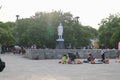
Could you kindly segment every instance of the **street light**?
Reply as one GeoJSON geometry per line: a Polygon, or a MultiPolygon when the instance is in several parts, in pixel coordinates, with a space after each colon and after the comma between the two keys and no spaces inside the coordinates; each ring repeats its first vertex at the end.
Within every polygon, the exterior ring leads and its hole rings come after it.
{"type": "Polygon", "coordinates": [[[16,20],[20,19],[19,18],[19,15],[16,15],[16,20]]]}
{"type": "Polygon", "coordinates": [[[81,17],[77,16],[75,17],[78,24],[79,21],[77,20],[81,17]]]}

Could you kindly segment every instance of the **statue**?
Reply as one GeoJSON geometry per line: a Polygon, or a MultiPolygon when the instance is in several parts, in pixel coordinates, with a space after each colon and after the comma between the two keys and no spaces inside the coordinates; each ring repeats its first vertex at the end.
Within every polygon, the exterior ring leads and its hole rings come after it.
{"type": "Polygon", "coordinates": [[[65,48],[64,45],[64,39],[62,38],[63,32],[63,28],[62,23],[60,23],[57,29],[58,33],[58,37],[57,41],[56,39],[57,43],[56,49],[64,49],[65,48]]]}
{"type": "Polygon", "coordinates": [[[62,39],[63,31],[63,27],[61,23],[60,23],[58,27],[58,33],[59,39],[62,39]]]}

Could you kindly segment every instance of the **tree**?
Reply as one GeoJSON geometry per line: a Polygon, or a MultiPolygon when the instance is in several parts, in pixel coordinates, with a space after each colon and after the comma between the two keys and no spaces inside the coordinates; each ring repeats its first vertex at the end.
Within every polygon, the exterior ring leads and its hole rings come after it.
{"type": "Polygon", "coordinates": [[[0,43],[2,46],[2,52],[4,52],[5,51],[7,47],[11,47],[11,46],[15,45],[15,39],[11,31],[11,30],[7,24],[5,23],[0,22],[0,43]]]}
{"type": "Polygon", "coordinates": [[[114,15],[110,15],[109,17],[102,20],[100,25],[99,32],[99,37],[100,43],[106,47],[111,48],[113,48],[113,45],[115,47],[112,42],[113,41],[112,36],[114,35],[114,31],[115,33],[117,29],[120,25],[119,23],[120,21],[120,15],[118,14],[114,15]],[[111,41],[111,39],[112,39],[112,40],[111,41]],[[111,43],[112,43],[112,44],[111,45],[111,43]]]}
{"type": "Polygon", "coordinates": [[[120,41],[120,25],[119,28],[116,29],[116,31],[112,36],[110,40],[110,44],[111,44],[113,48],[118,48],[118,44],[120,41]]]}
{"type": "Polygon", "coordinates": [[[70,43],[71,45],[72,43],[72,47],[78,48],[76,47],[86,46],[90,44],[90,38],[96,36],[97,31],[96,30],[92,28],[87,26],[87,27],[80,24],[74,20],[74,18],[71,13],[68,12],[64,13],[60,11],[54,11],[49,13],[43,12],[39,12],[35,13],[35,15],[30,17],[30,18],[23,19],[19,19],[16,23],[16,25],[14,29],[14,33],[17,43],[17,44],[26,46],[30,46],[34,44],[41,48],[47,47],[48,48],[55,48],[56,46],[56,40],[58,37],[57,32],[57,28],[60,22],[62,23],[64,29],[63,37],[65,40],[65,46],[68,47],[70,43]]]}

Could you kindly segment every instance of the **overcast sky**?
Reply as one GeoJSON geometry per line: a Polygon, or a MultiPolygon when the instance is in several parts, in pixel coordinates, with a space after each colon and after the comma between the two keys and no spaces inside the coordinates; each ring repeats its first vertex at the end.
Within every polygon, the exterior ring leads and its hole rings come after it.
{"type": "Polygon", "coordinates": [[[110,13],[111,14],[115,14],[119,12],[120,12],[120,0],[0,0],[0,5],[2,5],[2,8],[0,10],[0,21],[4,22],[11,21],[15,21],[16,19],[16,15],[20,15],[20,18],[27,18],[35,14],[35,12],[42,11],[46,12],[50,12],[55,10],[59,11],[60,10],[64,12],[70,12],[74,17],[78,16],[80,17],[79,20],[80,21],[82,25],[87,25],[92,26],[92,27],[97,29],[99,28],[98,25],[102,19],[108,17],[110,13]]]}

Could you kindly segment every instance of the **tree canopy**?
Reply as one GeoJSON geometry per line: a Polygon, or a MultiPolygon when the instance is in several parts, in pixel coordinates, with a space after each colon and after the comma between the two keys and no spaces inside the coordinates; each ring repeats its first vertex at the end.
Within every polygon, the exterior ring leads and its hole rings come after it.
{"type": "Polygon", "coordinates": [[[100,32],[98,32],[99,34],[99,38],[100,42],[102,45],[103,46],[109,48],[117,48],[118,43],[120,40],[119,34],[120,28],[120,14],[118,13],[119,14],[111,15],[107,18],[106,18],[101,21],[100,27],[98,31],[100,32]]]}
{"type": "MultiPolygon", "coordinates": [[[[1,29],[2,30],[4,26],[6,26],[10,28],[8,29],[6,28],[5,30],[9,31],[6,33],[10,32],[9,37],[11,33],[11,39],[15,39],[16,40],[11,40],[16,44],[22,46],[23,46],[29,47],[34,44],[41,48],[46,48],[44,47],[51,48],[55,48],[56,46],[56,39],[58,38],[57,29],[58,26],[60,22],[62,23],[64,32],[63,33],[63,37],[65,41],[64,42],[66,49],[71,43],[72,47],[72,48],[76,48],[85,47],[89,45],[90,45],[90,39],[96,37],[97,37],[97,30],[89,26],[85,26],[81,24],[82,23],[76,21],[72,14],[68,12],[65,13],[61,11],[55,11],[51,12],[48,12],[50,13],[44,12],[36,12],[35,15],[34,15],[29,18],[18,19],[15,23],[4,23],[4,25],[0,25],[1,29]]],[[[3,38],[1,37],[0,37],[1,40],[3,38]]],[[[11,44],[12,46],[12,43],[11,44]]]]}
{"type": "Polygon", "coordinates": [[[3,46],[10,46],[15,44],[15,39],[12,33],[12,30],[10,28],[11,26],[10,25],[15,23],[4,23],[0,22],[0,44],[3,46]]]}

